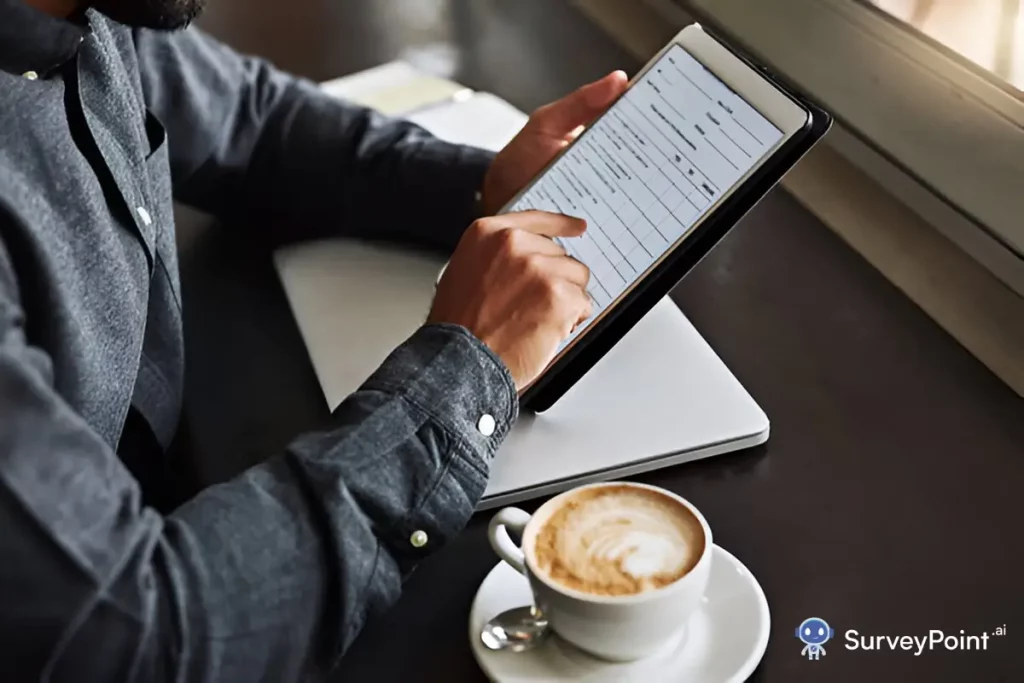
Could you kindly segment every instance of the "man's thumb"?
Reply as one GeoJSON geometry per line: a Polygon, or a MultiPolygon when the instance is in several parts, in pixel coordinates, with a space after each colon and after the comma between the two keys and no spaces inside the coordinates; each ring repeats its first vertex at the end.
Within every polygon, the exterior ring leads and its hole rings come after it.
{"type": "Polygon", "coordinates": [[[601,79],[584,86],[563,98],[538,109],[531,118],[531,123],[543,134],[557,137],[566,136],[580,126],[587,124],[600,114],[626,89],[628,78],[623,71],[615,71],[601,79]]]}

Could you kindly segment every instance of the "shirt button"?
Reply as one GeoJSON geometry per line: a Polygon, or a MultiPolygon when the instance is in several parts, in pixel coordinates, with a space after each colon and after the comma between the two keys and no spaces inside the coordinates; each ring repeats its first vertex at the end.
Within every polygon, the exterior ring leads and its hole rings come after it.
{"type": "Polygon", "coordinates": [[[137,212],[143,222],[146,226],[150,226],[152,223],[152,219],[149,213],[144,207],[140,206],[137,208],[137,212]]]}
{"type": "Polygon", "coordinates": [[[480,417],[477,426],[478,430],[483,436],[488,437],[492,436],[494,434],[496,427],[496,422],[493,416],[489,414],[485,414],[480,417]]]}
{"type": "Polygon", "coordinates": [[[428,536],[424,530],[417,530],[411,535],[410,540],[411,545],[416,548],[422,548],[428,543],[428,536]]]}
{"type": "Polygon", "coordinates": [[[33,81],[38,79],[38,72],[30,70],[22,74],[25,79],[29,80],[33,80],[33,81]]]}

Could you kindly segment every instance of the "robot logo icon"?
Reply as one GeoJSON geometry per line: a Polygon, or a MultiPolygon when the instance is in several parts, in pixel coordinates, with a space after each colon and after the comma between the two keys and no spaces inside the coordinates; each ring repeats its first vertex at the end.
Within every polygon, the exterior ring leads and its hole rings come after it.
{"type": "Polygon", "coordinates": [[[806,645],[801,652],[801,656],[806,656],[809,661],[817,661],[820,656],[827,655],[823,644],[834,637],[834,630],[822,618],[808,618],[796,629],[796,637],[806,645]]]}

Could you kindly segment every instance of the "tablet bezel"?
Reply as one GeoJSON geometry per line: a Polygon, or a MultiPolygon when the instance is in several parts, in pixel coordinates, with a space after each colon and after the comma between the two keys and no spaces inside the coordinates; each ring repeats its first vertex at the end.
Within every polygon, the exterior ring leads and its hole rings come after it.
{"type": "MultiPolygon", "coordinates": [[[[754,108],[783,132],[783,137],[758,163],[725,193],[682,239],[652,264],[648,271],[590,324],[588,329],[563,350],[537,379],[521,393],[521,402],[523,409],[540,412],[547,409],[608,351],[615,343],[711,249],[749,208],[740,212],[730,223],[719,220],[733,195],[765,184],[766,168],[794,146],[814,122],[814,109],[745,57],[721,43],[696,24],[682,31],[650,60],[629,83],[631,88],[677,44],[711,72],[749,106],[754,108]]],[[[501,212],[509,211],[555,164],[572,144],[544,168],[530,184],[519,192],[501,212]]],[[[767,184],[760,197],[783,176],[795,160],[767,184]]],[[[826,120],[825,130],[832,119],[818,110],[826,120]]]]}
{"type": "Polygon", "coordinates": [[[676,45],[679,45],[735,93],[744,104],[753,108],[780,129],[786,138],[801,130],[808,124],[809,111],[769,81],[763,72],[746,64],[721,43],[708,34],[699,25],[695,24],[682,29],[632,80],[630,86],[637,82],[676,45]]]}

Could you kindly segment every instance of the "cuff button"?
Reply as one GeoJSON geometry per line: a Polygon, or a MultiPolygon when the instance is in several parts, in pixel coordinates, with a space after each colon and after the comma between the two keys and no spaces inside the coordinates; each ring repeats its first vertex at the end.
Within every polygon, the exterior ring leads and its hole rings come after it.
{"type": "Polygon", "coordinates": [[[488,437],[492,436],[494,434],[496,427],[496,422],[493,416],[489,414],[485,414],[480,417],[477,426],[478,430],[483,436],[488,437]]]}
{"type": "Polygon", "coordinates": [[[426,532],[422,530],[417,530],[410,536],[410,542],[413,547],[418,548],[424,547],[428,541],[428,536],[426,532]]]}

